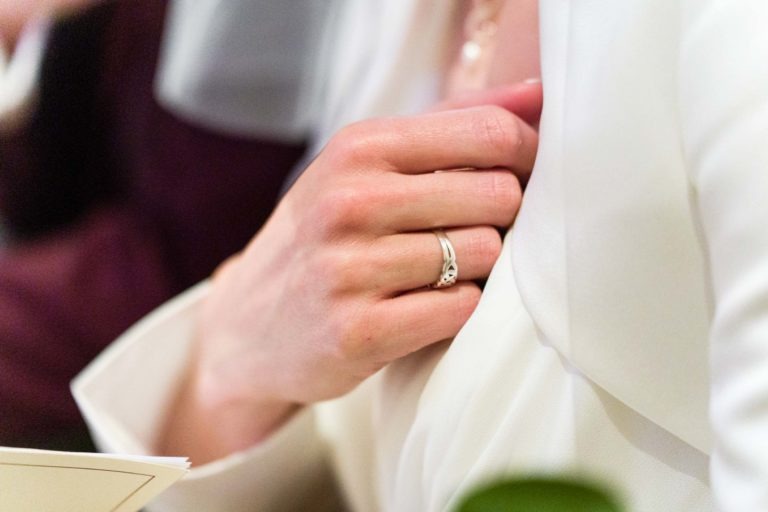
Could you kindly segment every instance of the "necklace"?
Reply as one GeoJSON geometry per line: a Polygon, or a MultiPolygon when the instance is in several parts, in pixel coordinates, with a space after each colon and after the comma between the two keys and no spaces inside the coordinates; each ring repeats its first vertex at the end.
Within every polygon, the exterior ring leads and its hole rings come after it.
{"type": "Polygon", "coordinates": [[[490,70],[490,66],[496,45],[496,36],[498,32],[498,19],[505,0],[472,0],[472,5],[464,21],[463,31],[464,41],[460,50],[460,57],[450,74],[449,82],[452,91],[476,90],[485,86],[490,70]]]}

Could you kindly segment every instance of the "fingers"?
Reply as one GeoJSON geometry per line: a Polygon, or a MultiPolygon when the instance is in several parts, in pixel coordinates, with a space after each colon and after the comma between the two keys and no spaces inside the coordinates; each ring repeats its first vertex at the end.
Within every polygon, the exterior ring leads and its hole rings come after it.
{"type": "Polygon", "coordinates": [[[514,220],[522,198],[522,192],[518,179],[508,171],[498,170],[487,171],[455,171],[408,177],[402,181],[403,196],[388,206],[388,214],[380,218],[382,229],[392,231],[416,231],[441,227],[488,225],[508,228],[514,220]],[[419,197],[418,201],[407,201],[405,197],[419,197]]]}
{"type": "Polygon", "coordinates": [[[374,349],[384,360],[394,360],[437,342],[454,337],[469,318],[478,304],[481,292],[478,286],[470,282],[462,282],[451,288],[439,290],[420,290],[379,303],[372,317],[376,322],[370,329],[376,333],[371,343],[378,343],[374,349]]]}
{"type": "Polygon", "coordinates": [[[482,225],[495,226],[505,228],[511,225],[519,208],[522,193],[519,181],[510,171],[497,169],[482,171],[454,171],[412,176],[405,176],[392,174],[336,187],[332,193],[326,194],[319,207],[314,209],[312,216],[330,226],[325,231],[337,232],[343,230],[363,231],[375,236],[440,228],[482,225]]]}
{"type": "Polygon", "coordinates": [[[429,111],[451,110],[486,105],[495,105],[503,108],[513,113],[532,126],[536,126],[539,121],[543,103],[543,94],[541,81],[529,81],[510,85],[507,85],[487,90],[468,92],[449,99],[436,105],[429,111]]]}
{"type": "MultiPolygon", "coordinates": [[[[391,297],[407,291],[425,287],[436,282],[440,276],[443,263],[442,250],[437,236],[431,232],[400,234],[382,238],[366,252],[371,260],[365,267],[368,271],[363,279],[376,295],[383,297],[391,297]]],[[[460,280],[465,281],[487,278],[501,251],[502,241],[497,229],[487,226],[446,230],[446,234],[454,248],[459,271],[458,276],[460,280]]]]}
{"type": "Polygon", "coordinates": [[[327,156],[362,172],[378,169],[406,174],[428,173],[437,170],[472,168],[482,169],[501,167],[512,170],[522,178],[527,177],[535,161],[538,139],[536,131],[512,113],[498,106],[483,106],[466,109],[438,112],[412,117],[377,119],[357,123],[344,128],[331,142],[326,149],[327,156]]]}

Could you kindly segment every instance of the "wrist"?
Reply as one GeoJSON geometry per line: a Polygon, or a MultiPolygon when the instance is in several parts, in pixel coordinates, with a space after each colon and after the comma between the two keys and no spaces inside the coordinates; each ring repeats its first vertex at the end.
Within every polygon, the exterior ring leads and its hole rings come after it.
{"type": "Polygon", "coordinates": [[[291,419],[301,406],[295,403],[267,400],[248,400],[236,398],[230,394],[215,392],[210,385],[206,385],[207,379],[191,371],[182,383],[166,420],[157,451],[163,454],[188,456],[194,465],[201,465],[251,447],[262,442],[291,419]]]}

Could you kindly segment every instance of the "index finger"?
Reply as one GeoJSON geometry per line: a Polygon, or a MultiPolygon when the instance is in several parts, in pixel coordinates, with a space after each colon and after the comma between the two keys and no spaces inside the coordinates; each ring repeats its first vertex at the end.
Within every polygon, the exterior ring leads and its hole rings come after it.
{"type": "Polygon", "coordinates": [[[535,79],[523,82],[506,85],[479,91],[472,91],[459,94],[439,103],[428,111],[450,110],[485,105],[496,105],[506,109],[519,117],[531,126],[537,126],[540,119],[543,103],[543,91],[541,82],[535,79]]]}
{"type": "Polygon", "coordinates": [[[536,131],[514,114],[499,106],[482,106],[471,108],[430,113],[417,116],[379,119],[361,122],[344,129],[327,148],[353,162],[362,170],[377,168],[405,174],[417,174],[433,172],[437,170],[503,168],[510,169],[523,180],[527,178],[534,164],[538,143],[538,135],[536,131]]]}

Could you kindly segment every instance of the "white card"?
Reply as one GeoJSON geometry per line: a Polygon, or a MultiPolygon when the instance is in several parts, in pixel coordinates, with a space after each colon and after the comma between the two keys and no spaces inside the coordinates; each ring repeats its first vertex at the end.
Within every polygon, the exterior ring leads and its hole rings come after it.
{"type": "Polygon", "coordinates": [[[182,458],[122,456],[118,455],[60,452],[0,447],[0,510],[19,512],[135,512],[187,473],[189,465],[188,459],[182,458]]]}

